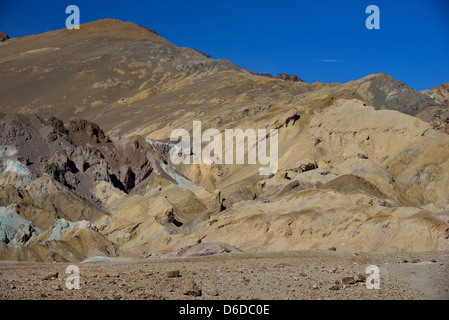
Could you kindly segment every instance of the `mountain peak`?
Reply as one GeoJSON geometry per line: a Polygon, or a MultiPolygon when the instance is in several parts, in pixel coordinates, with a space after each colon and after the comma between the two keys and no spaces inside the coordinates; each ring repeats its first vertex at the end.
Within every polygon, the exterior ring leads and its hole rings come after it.
{"type": "Polygon", "coordinates": [[[131,22],[125,22],[121,20],[108,18],[90,22],[80,25],[80,29],[76,30],[66,30],[66,32],[75,32],[79,34],[89,34],[102,35],[106,34],[115,36],[116,37],[124,37],[141,38],[151,40],[151,41],[168,43],[168,41],[162,37],[155,31],[147,27],[139,25],[135,23],[131,22]]]}
{"type": "Polygon", "coordinates": [[[449,108],[449,83],[445,83],[440,85],[439,85],[429,89],[421,91],[421,93],[425,94],[434,100],[449,108]]]}

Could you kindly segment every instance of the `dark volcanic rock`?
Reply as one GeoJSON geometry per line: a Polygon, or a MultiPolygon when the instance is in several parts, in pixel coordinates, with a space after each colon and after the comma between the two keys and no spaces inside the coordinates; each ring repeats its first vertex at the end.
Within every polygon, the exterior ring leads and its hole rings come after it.
{"type": "Polygon", "coordinates": [[[135,174],[130,166],[126,166],[122,168],[120,172],[120,180],[125,188],[126,191],[128,191],[135,187],[135,174]]]}
{"type": "Polygon", "coordinates": [[[44,172],[47,174],[53,179],[57,181],[66,186],[69,186],[65,178],[64,171],[63,169],[59,168],[59,166],[55,163],[45,164],[45,168],[44,172]]]}
{"type": "Polygon", "coordinates": [[[256,75],[262,76],[270,78],[278,79],[286,81],[295,82],[304,82],[302,79],[295,75],[290,75],[285,73],[281,73],[276,76],[273,76],[273,75],[269,73],[265,73],[259,74],[256,73],[256,75]]]}
{"type": "Polygon", "coordinates": [[[0,32],[0,42],[5,41],[9,39],[10,39],[8,35],[6,33],[2,32],[0,32]]]}
{"type": "Polygon", "coordinates": [[[68,134],[68,131],[65,129],[63,121],[55,117],[52,117],[48,119],[48,124],[61,133],[61,134],[66,135],[68,134]]]}
{"type": "Polygon", "coordinates": [[[414,116],[432,106],[442,109],[442,105],[432,99],[428,96],[413,89],[405,83],[397,80],[385,73],[382,72],[377,74],[368,76],[359,80],[352,81],[347,84],[359,85],[359,87],[356,91],[356,93],[361,91],[368,86],[368,90],[372,94],[373,98],[370,103],[377,110],[381,110],[385,109],[398,111],[407,114],[414,116]]]}
{"type": "Polygon", "coordinates": [[[5,117],[0,121],[0,141],[9,151],[12,155],[5,158],[0,158],[0,169],[5,170],[7,159],[19,161],[28,167],[34,177],[38,178],[44,174],[48,174],[51,178],[88,199],[98,201],[92,192],[96,181],[110,182],[117,188],[125,192],[129,192],[134,189],[138,191],[144,192],[147,183],[156,175],[154,166],[162,162],[164,155],[160,155],[159,150],[155,150],[140,136],[131,137],[125,144],[119,144],[112,142],[99,125],[86,120],[75,119],[66,123],[55,117],[51,117],[45,121],[35,116],[16,115],[12,114],[5,117]]]}
{"type": "Polygon", "coordinates": [[[280,73],[274,78],[287,81],[296,82],[303,82],[303,80],[297,76],[295,75],[291,75],[284,73],[280,73]]]}
{"type": "Polygon", "coordinates": [[[82,145],[86,142],[87,138],[92,140],[97,143],[106,143],[110,141],[108,136],[106,136],[104,132],[97,124],[90,122],[86,120],[77,119],[70,121],[66,126],[67,131],[68,129],[69,134],[69,138],[77,145],[82,145]]]}

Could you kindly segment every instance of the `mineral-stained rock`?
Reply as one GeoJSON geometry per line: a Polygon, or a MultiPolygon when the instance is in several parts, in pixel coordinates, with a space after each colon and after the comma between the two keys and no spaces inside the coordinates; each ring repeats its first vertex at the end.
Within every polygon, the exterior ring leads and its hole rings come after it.
{"type": "Polygon", "coordinates": [[[34,224],[34,223],[20,216],[17,212],[17,205],[11,205],[7,207],[0,207],[0,241],[11,247],[25,245],[31,243],[40,236],[41,232],[34,224]]]}
{"type": "Polygon", "coordinates": [[[449,226],[446,213],[449,202],[449,140],[445,85],[425,95],[384,73],[373,74],[347,83],[302,82],[298,76],[284,74],[259,76],[224,59],[214,60],[187,48],[179,47],[135,24],[108,19],[82,25],[82,32],[57,31],[15,39],[1,45],[0,60],[4,61],[0,79],[0,206],[18,205],[18,216],[34,223],[43,233],[42,243],[35,242],[30,229],[23,229],[14,240],[25,243],[12,252],[5,242],[1,243],[0,260],[9,258],[39,261],[81,261],[93,255],[147,257],[150,251],[155,257],[200,256],[244,251],[321,250],[338,247],[338,252],[321,253],[332,256],[345,252],[380,252],[449,251],[449,226]],[[262,128],[278,130],[278,167],[275,173],[264,177],[260,175],[261,164],[173,164],[169,153],[175,142],[169,138],[176,127],[192,132],[192,119],[202,120],[203,131],[215,128],[221,133],[230,128],[262,128]],[[70,225],[57,237],[50,237],[62,218],[70,225]],[[76,44],[68,51],[64,49],[68,42],[76,44]],[[98,227],[84,227],[86,220],[98,227]],[[107,46],[97,45],[100,38],[107,46]]]}
{"type": "Polygon", "coordinates": [[[449,108],[449,83],[445,83],[445,84],[440,85],[430,89],[422,91],[422,92],[430,97],[434,100],[440,103],[446,107],[449,108]]]}

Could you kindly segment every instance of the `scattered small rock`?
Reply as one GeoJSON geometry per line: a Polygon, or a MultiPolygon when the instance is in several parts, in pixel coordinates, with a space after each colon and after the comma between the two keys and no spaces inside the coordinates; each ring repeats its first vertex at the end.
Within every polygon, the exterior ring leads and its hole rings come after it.
{"type": "Polygon", "coordinates": [[[53,285],[51,288],[55,291],[63,291],[63,290],[60,285],[53,285]]]}
{"type": "Polygon", "coordinates": [[[42,278],[42,280],[45,280],[43,281],[54,279],[52,278],[57,279],[59,275],[59,273],[57,272],[55,273],[51,273],[42,278]]]}
{"type": "Polygon", "coordinates": [[[343,287],[341,285],[337,284],[336,284],[332,286],[328,289],[330,290],[337,291],[335,290],[339,290],[343,287]]]}
{"type": "Polygon", "coordinates": [[[332,247],[327,250],[331,251],[336,251],[338,250],[334,247],[332,247]]]}
{"type": "Polygon", "coordinates": [[[345,284],[354,284],[356,283],[356,279],[355,281],[354,277],[345,277],[342,279],[342,283],[345,284]]]}
{"type": "Polygon", "coordinates": [[[167,277],[170,278],[176,278],[180,276],[180,271],[178,270],[174,270],[176,271],[171,271],[167,272],[167,277]]]}
{"type": "Polygon", "coordinates": [[[201,296],[201,290],[192,278],[187,278],[184,280],[183,287],[183,294],[186,295],[197,296],[201,296]]]}
{"type": "Polygon", "coordinates": [[[206,293],[210,296],[218,296],[219,295],[217,291],[211,291],[206,293]]]}
{"type": "Polygon", "coordinates": [[[413,258],[412,263],[418,263],[422,261],[419,259],[414,259],[413,258]]]}
{"type": "Polygon", "coordinates": [[[358,274],[357,277],[357,282],[365,282],[366,280],[366,276],[363,274],[358,274]]]}

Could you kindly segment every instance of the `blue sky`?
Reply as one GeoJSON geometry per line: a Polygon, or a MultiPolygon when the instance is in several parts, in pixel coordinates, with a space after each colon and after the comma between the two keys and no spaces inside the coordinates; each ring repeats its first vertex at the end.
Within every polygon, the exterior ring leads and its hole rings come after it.
{"type": "Polygon", "coordinates": [[[151,28],[176,45],[196,48],[218,59],[226,58],[239,65],[255,72],[277,74],[283,72],[297,75],[306,81],[345,82],[363,77],[371,73],[385,72],[419,90],[426,89],[449,81],[449,0],[291,0],[268,1],[262,0],[230,0],[222,1],[206,0],[174,1],[148,0],[142,1],[46,0],[40,1],[18,0],[9,1],[1,0],[0,29],[13,37],[29,35],[64,28],[67,15],[64,9],[71,4],[79,5],[81,13],[81,24],[108,17],[137,23],[151,28]],[[380,30],[369,30],[365,27],[366,7],[373,4],[380,8],[380,30]]]}

